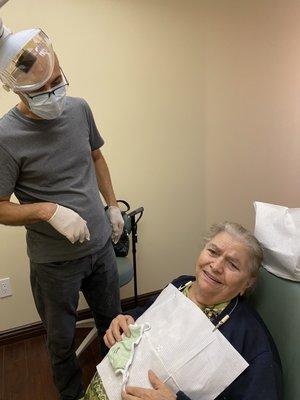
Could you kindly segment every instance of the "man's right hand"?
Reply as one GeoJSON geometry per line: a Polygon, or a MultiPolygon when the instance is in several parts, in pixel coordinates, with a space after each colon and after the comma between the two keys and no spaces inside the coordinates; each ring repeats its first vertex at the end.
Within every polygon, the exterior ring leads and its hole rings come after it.
{"type": "Polygon", "coordinates": [[[68,239],[73,244],[79,240],[81,244],[86,240],[90,240],[90,234],[85,220],[79,216],[79,214],[72,210],[63,206],[57,204],[57,206],[52,216],[46,221],[50,224],[60,233],[68,239]]]}
{"type": "Polygon", "coordinates": [[[112,321],[103,338],[105,345],[109,348],[110,348],[117,342],[121,341],[122,339],[122,333],[124,332],[126,336],[130,337],[131,333],[128,326],[135,323],[134,319],[129,315],[124,315],[120,314],[115,318],[112,321]]]}

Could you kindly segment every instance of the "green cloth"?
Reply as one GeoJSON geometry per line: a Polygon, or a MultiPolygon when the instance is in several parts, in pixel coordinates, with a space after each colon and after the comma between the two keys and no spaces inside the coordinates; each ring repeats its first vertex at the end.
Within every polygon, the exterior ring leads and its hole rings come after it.
{"type": "Polygon", "coordinates": [[[131,337],[124,336],[120,342],[116,342],[111,348],[108,353],[108,356],[110,363],[116,374],[125,371],[128,367],[133,357],[134,349],[134,344],[138,343],[143,333],[143,326],[139,325],[130,325],[129,328],[131,333],[131,337]]]}
{"type": "MultiPolygon", "coordinates": [[[[108,354],[109,359],[115,371],[123,369],[127,365],[128,361],[131,357],[132,351],[131,351],[134,346],[134,343],[138,342],[143,332],[143,326],[138,325],[136,326],[130,326],[131,335],[129,338],[125,336],[122,341],[117,343],[113,346],[111,348],[108,354]]],[[[98,372],[96,372],[82,400],[109,400],[107,395],[103,384],[98,372]]]]}

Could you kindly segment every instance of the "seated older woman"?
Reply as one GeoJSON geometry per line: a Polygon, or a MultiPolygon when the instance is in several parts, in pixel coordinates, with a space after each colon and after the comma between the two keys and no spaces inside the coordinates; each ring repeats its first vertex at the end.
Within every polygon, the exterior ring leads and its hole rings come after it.
{"type": "MultiPolygon", "coordinates": [[[[229,222],[213,226],[196,263],[195,276],[180,276],[171,283],[178,288],[183,288],[183,293],[203,311],[213,324],[217,325],[225,315],[230,314],[230,318],[225,323],[219,327],[220,331],[249,364],[247,369],[216,398],[220,400],[277,400],[282,399],[282,375],[280,359],[274,343],[266,327],[258,314],[249,305],[244,295],[254,284],[257,278],[262,260],[262,250],[256,238],[239,224],[229,222]]],[[[185,400],[190,399],[182,392],[174,393],[155,375],[155,371],[149,371],[149,378],[154,389],[147,389],[128,386],[122,396],[124,400],[136,400],[140,399],[155,400],[185,400]]],[[[126,315],[119,315],[111,323],[104,337],[105,344],[109,348],[121,339],[122,332],[130,336],[129,326],[155,301],[155,297],[146,307],[134,309],[126,315]]],[[[100,377],[96,374],[90,385],[84,399],[105,399],[105,393],[100,377]]]]}

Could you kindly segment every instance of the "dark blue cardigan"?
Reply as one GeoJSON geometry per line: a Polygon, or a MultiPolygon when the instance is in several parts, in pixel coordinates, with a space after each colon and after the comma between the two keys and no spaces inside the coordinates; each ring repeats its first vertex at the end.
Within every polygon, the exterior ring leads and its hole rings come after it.
{"type": "MultiPolygon", "coordinates": [[[[243,297],[239,297],[238,303],[227,322],[219,328],[220,331],[249,364],[249,366],[236,380],[223,391],[215,400],[282,400],[282,372],[280,359],[276,347],[270,334],[262,320],[258,314],[247,302],[243,297]]],[[[145,307],[138,307],[128,312],[135,320],[145,312],[148,307],[154,302],[157,296],[154,296],[145,307]]],[[[196,277],[184,275],[171,282],[177,288],[192,280],[196,277]]],[[[225,309],[216,319],[211,321],[215,324],[225,315],[228,314],[235,304],[237,299],[233,299],[225,309]]],[[[189,398],[182,392],[177,392],[177,400],[189,400],[189,398]]]]}

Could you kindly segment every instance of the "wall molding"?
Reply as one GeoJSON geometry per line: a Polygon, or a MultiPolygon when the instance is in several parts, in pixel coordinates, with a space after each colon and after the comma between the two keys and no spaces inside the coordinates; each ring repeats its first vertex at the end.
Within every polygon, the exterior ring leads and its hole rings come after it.
{"type": "MultiPolygon", "coordinates": [[[[45,329],[41,322],[36,322],[30,324],[6,330],[0,332],[0,346],[14,343],[22,340],[41,335],[46,333],[45,329]]],[[[138,296],[138,306],[144,306],[151,297],[160,293],[160,291],[154,291],[152,292],[146,293],[138,296]]],[[[134,297],[132,297],[121,300],[122,310],[125,311],[134,308],[134,297]]],[[[78,310],[78,321],[90,318],[92,318],[91,310],[87,308],[88,309],[78,310]]]]}

